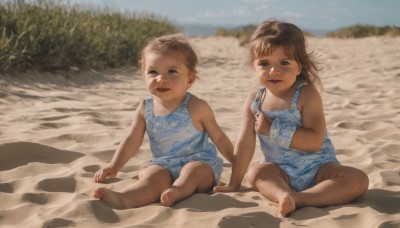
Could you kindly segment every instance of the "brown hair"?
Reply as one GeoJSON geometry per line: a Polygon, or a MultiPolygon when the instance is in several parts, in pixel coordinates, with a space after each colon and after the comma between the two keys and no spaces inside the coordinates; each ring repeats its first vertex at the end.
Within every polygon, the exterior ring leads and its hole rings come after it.
{"type": "Polygon", "coordinates": [[[145,56],[148,52],[164,54],[177,54],[183,56],[184,63],[188,70],[194,74],[197,79],[198,77],[198,73],[196,67],[198,63],[198,57],[196,53],[186,37],[182,34],[174,34],[170,35],[166,35],[152,39],[142,51],[140,58],[139,63],[143,72],[145,64],[145,56]]]}
{"type": "Polygon", "coordinates": [[[316,88],[323,89],[316,65],[312,59],[313,52],[307,54],[304,34],[296,25],[276,20],[268,20],[262,22],[250,38],[250,63],[253,64],[255,59],[261,56],[271,54],[276,47],[283,47],[287,56],[297,62],[302,68],[300,73],[297,78],[305,81],[310,85],[316,88]]]}

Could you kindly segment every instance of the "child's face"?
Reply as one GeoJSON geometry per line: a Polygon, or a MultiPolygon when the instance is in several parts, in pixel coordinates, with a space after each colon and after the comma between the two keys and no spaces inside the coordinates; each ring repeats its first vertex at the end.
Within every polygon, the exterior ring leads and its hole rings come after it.
{"type": "Polygon", "coordinates": [[[193,84],[194,80],[194,76],[188,69],[184,63],[184,59],[182,56],[175,54],[164,54],[148,52],[144,58],[144,64],[145,62],[144,70],[146,85],[149,92],[153,95],[165,101],[169,101],[175,99],[180,99],[185,95],[188,88],[193,84]]]}
{"type": "Polygon", "coordinates": [[[255,72],[260,84],[265,87],[269,90],[273,92],[284,92],[288,89],[295,83],[297,76],[301,71],[301,66],[299,66],[295,60],[289,58],[285,53],[285,49],[279,46],[269,55],[261,56],[255,59],[253,64],[255,72]]]}

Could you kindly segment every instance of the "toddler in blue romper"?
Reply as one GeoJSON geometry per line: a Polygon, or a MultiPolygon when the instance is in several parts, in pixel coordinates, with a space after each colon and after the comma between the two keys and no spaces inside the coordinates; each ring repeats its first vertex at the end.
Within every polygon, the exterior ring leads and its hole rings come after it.
{"type": "Polygon", "coordinates": [[[173,112],[164,116],[155,116],[153,109],[153,99],[150,95],[146,100],[145,115],[146,129],[150,142],[150,146],[153,157],[149,165],[158,165],[168,170],[175,181],[177,179],[183,166],[188,163],[194,161],[201,161],[209,165],[213,169],[215,183],[218,183],[222,171],[223,161],[217,154],[216,146],[210,142],[206,131],[201,132],[193,125],[191,117],[187,108],[187,105],[192,95],[188,92],[182,104],[173,112]]]}
{"type": "MultiPolygon", "coordinates": [[[[297,108],[297,103],[301,88],[306,84],[304,82],[297,87],[291,102],[291,108],[288,110],[279,110],[263,111],[263,114],[273,120],[270,130],[270,137],[258,133],[261,148],[266,162],[270,162],[275,164],[282,168],[288,176],[290,188],[295,191],[302,191],[313,186],[315,183],[315,176],[321,166],[327,163],[339,163],[335,155],[335,151],[333,145],[328,137],[326,129],[322,145],[320,150],[315,152],[304,152],[294,149],[289,148],[293,135],[297,127],[302,127],[302,119],[301,114],[297,108]]],[[[265,92],[265,88],[261,88],[254,101],[251,108],[254,115],[260,111],[260,105],[262,94],[265,92]]]]}

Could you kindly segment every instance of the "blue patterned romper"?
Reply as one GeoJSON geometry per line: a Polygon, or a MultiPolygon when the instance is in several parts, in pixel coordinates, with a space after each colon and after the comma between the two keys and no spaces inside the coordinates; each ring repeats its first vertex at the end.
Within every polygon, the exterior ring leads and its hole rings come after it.
{"type": "Polygon", "coordinates": [[[173,112],[164,116],[155,116],[153,109],[153,100],[152,96],[146,97],[145,114],[146,130],[149,137],[151,150],[153,157],[149,164],[152,165],[158,165],[168,170],[175,181],[177,179],[183,166],[188,163],[194,161],[201,161],[209,165],[213,169],[215,183],[218,183],[223,167],[223,160],[217,154],[216,146],[210,142],[206,131],[201,132],[193,125],[191,117],[187,108],[187,105],[191,97],[191,93],[187,93],[186,97],[182,104],[173,112]]]}
{"type": "MultiPolygon", "coordinates": [[[[279,110],[263,111],[263,114],[273,120],[270,130],[270,137],[260,134],[258,134],[260,145],[266,161],[278,165],[288,175],[290,187],[295,191],[302,191],[315,185],[315,176],[321,166],[327,163],[339,163],[336,157],[333,145],[328,137],[326,129],[322,146],[319,152],[303,152],[295,149],[289,148],[293,135],[297,127],[302,127],[302,119],[301,114],[297,108],[297,103],[301,88],[306,84],[304,82],[297,87],[291,103],[291,108],[287,110],[279,110]]],[[[260,109],[261,99],[262,95],[265,91],[265,88],[260,88],[259,92],[252,104],[252,111],[255,115],[260,109]]]]}

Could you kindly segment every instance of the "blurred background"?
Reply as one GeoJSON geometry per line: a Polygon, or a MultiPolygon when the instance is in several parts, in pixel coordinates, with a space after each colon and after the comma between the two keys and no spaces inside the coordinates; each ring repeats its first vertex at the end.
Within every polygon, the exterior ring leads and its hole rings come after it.
{"type": "Polygon", "coordinates": [[[294,23],[303,29],[317,35],[324,35],[329,32],[335,31],[341,28],[357,24],[367,24],[375,26],[396,25],[400,25],[400,18],[399,13],[400,5],[400,1],[392,0],[329,0],[325,1],[317,0],[210,0],[195,1],[177,0],[159,1],[161,0],[147,0],[143,1],[135,0],[115,0],[111,1],[101,0],[70,0],[69,3],[90,5],[98,7],[107,7],[114,10],[122,12],[151,12],[170,19],[174,23],[182,27],[184,31],[191,35],[213,35],[218,28],[232,28],[252,24],[257,24],[263,20],[270,18],[274,18],[283,20],[294,23]]]}
{"type": "Polygon", "coordinates": [[[174,0],[147,0],[143,1],[135,0],[14,0],[0,0],[0,73],[23,72],[27,70],[52,71],[85,71],[91,69],[99,70],[137,64],[138,57],[142,48],[151,38],[167,34],[182,32],[189,36],[232,36],[238,38],[241,45],[247,45],[250,36],[260,22],[266,19],[279,19],[296,24],[303,30],[306,36],[345,38],[359,38],[371,36],[400,36],[400,17],[398,13],[400,6],[400,0],[343,0],[329,1],[307,0],[300,1],[290,0],[208,0],[196,1],[174,0]]]}

